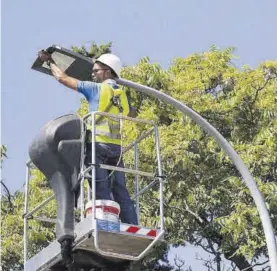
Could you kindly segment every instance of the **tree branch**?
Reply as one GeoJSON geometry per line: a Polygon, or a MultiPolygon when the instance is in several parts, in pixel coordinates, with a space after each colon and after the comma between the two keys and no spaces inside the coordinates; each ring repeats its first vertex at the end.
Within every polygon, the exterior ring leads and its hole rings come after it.
{"type": "Polygon", "coordinates": [[[221,269],[221,259],[220,255],[222,255],[217,251],[215,250],[211,241],[212,240],[207,239],[209,246],[215,256],[215,261],[217,265],[217,271],[220,271],[221,269]]]}
{"type": "MultiPolygon", "coordinates": [[[[257,263],[253,265],[251,265],[251,266],[244,269],[241,270],[244,271],[245,271],[250,269],[256,266],[260,266],[265,264],[269,262],[269,260],[267,260],[261,263],[257,263]]],[[[267,268],[266,266],[265,268],[267,268]]]]}
{"type": "Polygon", "coordinates": [[[259,87],[259,88],[252,86],[255,90],[256,88],[255,96],[254,94],[254,99],[252,101],[250,106],[252,107],[256,101],[259,93],[262,89],[264,89],[270,80],[272,80],[272,78],[268,78],[265,82],[263,86],[259,87]]]}
{"type": "Polygon", "coordinates": [[[6,192],[8,201],[10,206],[9,207],[11,210],[13,207],[13,205],[11,199],[12,198],[9,190],[5,184],[4,183],[2,179],[1,181],[0,181],[6,192]]]}
{"type": "Polygon", "coordinates": [[[181,259],[175,255],[174,259],[174,263],[177,268],[178,268],[177,271],[181,271],[181,268],[185,265],[185,261],[181,259]]]}
{"type": "Polygon", "coordinates": [[[195,239],[195,244],[199,246],[204,250],[210,254],[213,254],[213,252],[206,247],[206,246],[201,243],[202,241],[202,239],[198,241],[195,239]]]}
{"type": "Polygon", "coordinates": [[[208,271],[212,271],[210,270],[216,271],[213,266],[211,262],[211,259],[207,260],[204,259],[200,257],[196,256],[196,259],[199,260],[203,261],[205,263],[203,265],[208,268],[208,271]]]}
{"type": "Polygon", "coordinates": [[[185,210],[193,216],[194,216],[197,221],[202,225],[204,222],[202,218],[196,213],[191,210],[188,205],[185,199],[184,200],[184,204],[185,210]]]}

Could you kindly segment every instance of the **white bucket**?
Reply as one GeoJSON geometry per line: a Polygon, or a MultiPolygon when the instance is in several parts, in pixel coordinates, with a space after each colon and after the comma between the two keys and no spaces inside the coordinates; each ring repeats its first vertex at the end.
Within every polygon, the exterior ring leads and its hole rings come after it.
{"type": "MultiPolygon", "coordinates": [[[[108,200],[96,200],[96,217],[97,219],[109,221],[114,222],[119,222],[120,207],[118,203],[114,201],[108,200]]],[[[92,209],[92,202],[90,201],[86,203],[85,209],[85,213],[86,217],[92,215],[93,210],[92,209]]]]}

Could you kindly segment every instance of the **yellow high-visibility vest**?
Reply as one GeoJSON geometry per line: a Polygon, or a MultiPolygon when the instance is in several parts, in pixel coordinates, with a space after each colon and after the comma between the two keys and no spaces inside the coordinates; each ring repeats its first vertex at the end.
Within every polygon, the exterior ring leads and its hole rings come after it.
{"type": "MultiPolygon", "coordinates": [[[[122,115],[127,116],[130,110],[128,100],[126,95],[126,91],[122,89],[114,89],[111,85],[106,83],[102,83],[99,96],[99,100],[98,107],[97,111],[111,113],[109,114],[119,115],[120,111],[118,106],[113,105],[112,98],[116,96],[120,99],[120,103],[122,110],[122,115]]],[[[95,125],[96,135],[95,142],[110,143],[118,145],[121,145],[120,122],[120,120],[116,118],[96,115],[95,125]]],[[[86,128],[91,129],[90,124],[86,128]]],[[[89,142],[91,139],[89,137],[89,142]]]]}

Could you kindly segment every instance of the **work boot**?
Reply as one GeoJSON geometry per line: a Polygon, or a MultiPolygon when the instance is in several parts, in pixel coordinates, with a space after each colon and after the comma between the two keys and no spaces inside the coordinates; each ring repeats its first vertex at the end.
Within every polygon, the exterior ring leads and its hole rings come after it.
{"type": "Polygon", "coordinates": [[[65,238],[61,243],[61,251],[62,259],[66,267],[68,267],[72,265],[73,264],[72,251],[72,247],[73,239],[71,238],[65,238]]]}

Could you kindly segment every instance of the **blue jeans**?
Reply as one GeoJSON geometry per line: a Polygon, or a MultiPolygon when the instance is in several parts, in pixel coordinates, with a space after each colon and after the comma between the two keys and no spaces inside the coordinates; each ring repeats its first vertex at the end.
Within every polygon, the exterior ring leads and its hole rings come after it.
{"type": "MultiPolygon", "coordinates": [[[[111,173],[110,170],[103,169],[96,166],[96,199],[115,200],[120,206],[120,216],[121,222],[136,225],[138,224],[137,215],[133,203],[131,199],[128,191],[126,187],[125,176],[125,172],[114,171],[112,175],[108,178],[111,173]],[[111,184],[111,178],[113,178],[112,185],[111,184]],[[111,198],[111,192],[112,194],[114,199],[111,198]]],[[[121,150],[121,146],[113,144],[101,143],[96,143],[95,147],[96,151],[96,164],[105,164],[115,166],[124,167],[124,164],[121,158],[120,163],[119,161],[121,150]]],[[[88,166],[91,162],[91,145],[89,144],[87,145],[86,158],[85,162],[88,166]]]]}

